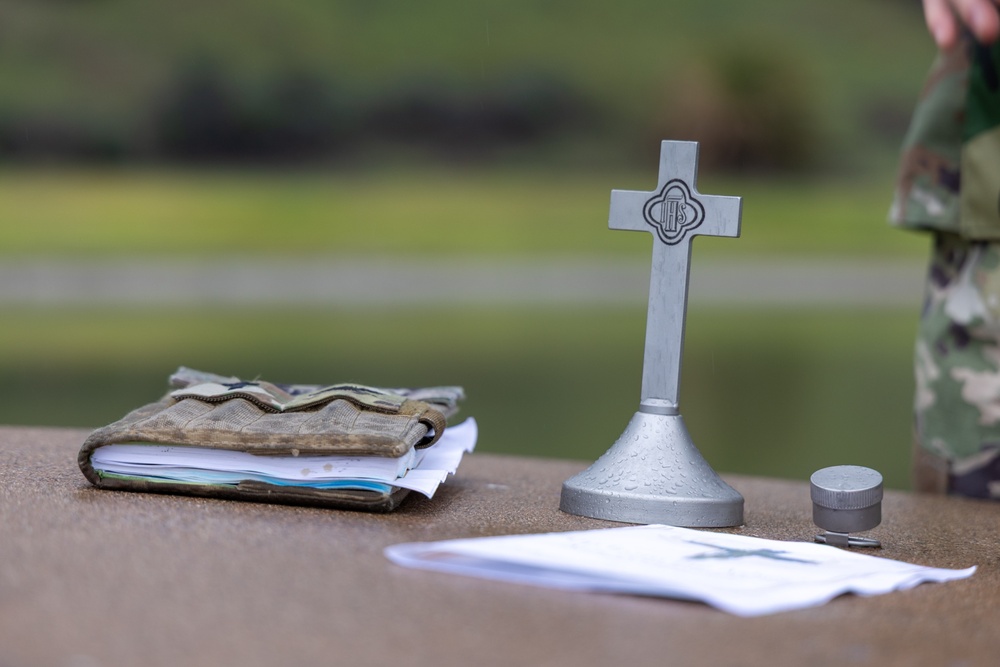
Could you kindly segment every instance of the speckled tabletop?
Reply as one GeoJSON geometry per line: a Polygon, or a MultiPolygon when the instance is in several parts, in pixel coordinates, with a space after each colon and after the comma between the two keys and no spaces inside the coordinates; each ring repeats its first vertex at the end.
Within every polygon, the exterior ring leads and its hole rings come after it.
{"type": "MultiPolygon", "coordinates": [[[[0,427],[0,667],[138,665],[504,665],[906,665],[991,666],[1000,665],[1000,504],[889,492],[883,503],[883,523],[869,534],[884,541],[881,556],[940,567],[980,566],[973,578],[870,598],[843,596],[822,607],[749,619],[730,616],[701,604],[640,597],[564,592],[398,568],[381,556],[383,547],[399,542],[592,528],[621,525],[567,515],[557,510],[561,482],[587,465],[579,462],[482,455],[467,456],[458,474],[430,500],[412,496],[395,514],[381,515],[95,490],[81,476],[74,458],[87,432],[78,430],[0,427]]],[[[807,483],[724,476],[746,499],[746,525],[733,531],[772,539],[809,540],[815,534],[807,483]]]]}

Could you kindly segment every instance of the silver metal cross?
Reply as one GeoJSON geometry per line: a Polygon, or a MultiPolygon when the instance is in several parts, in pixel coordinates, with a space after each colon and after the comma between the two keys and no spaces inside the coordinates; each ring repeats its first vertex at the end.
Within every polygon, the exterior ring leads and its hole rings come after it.
{"type": "Polygon", "coordinates": [[[665,142],[661,144],[658,186],[654,192],[612,190],[609,223],[610,229],[651,232],[654,237],[648,308],[640,410],[659,414],[677,414],[679,383],[690,270],[691,242],[696,235],[739,237],[742,201],[739,197],[701,195],[695,188],[698,152],[697,142],[665,142]]]}
{"type": "Polygon", "coordinates": [[[714,472],[693,444],[678,409],[678,393],[686,314],[692,238],[698,235],[739,236],[742,204],[739,198],[701,195],[695,187],[698,149],[696,142],[662,142],[657,189],[650,192],[612,191],[609,228],[653,233],[653,250],[640,407],[614,445],[590,467],[564,483],[559,508],[569,513],[616,521],[700,527],[738,526],[743,520],[743,498],[714,472]]]}

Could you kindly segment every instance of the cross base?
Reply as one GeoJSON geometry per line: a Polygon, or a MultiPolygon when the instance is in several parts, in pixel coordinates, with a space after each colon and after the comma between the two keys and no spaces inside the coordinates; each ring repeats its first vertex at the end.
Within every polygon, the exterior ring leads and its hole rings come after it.
{"type": "Polygon", "coordinates": [[[744,498],[719,477],[704,459],[691,440],[681,416],[637,412],[615,444],[589,468],[563,483],[560,510],[571,514],[622,522],[644,524],[662,524],[685,527],[725,527],[742,525],[744,498]]]}

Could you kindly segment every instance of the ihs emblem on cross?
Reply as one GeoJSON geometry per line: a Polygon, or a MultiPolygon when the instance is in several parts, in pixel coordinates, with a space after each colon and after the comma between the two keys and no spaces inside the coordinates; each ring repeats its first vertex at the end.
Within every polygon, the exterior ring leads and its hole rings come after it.
{"type": "Polygon", "coordinates": [[[688,232],[698,227],[704,219],[705,211],[700,201],[693,196],[689,187],[683,180],[675,179],[668,182],[657,195],[649,199],[643,207],[643,216],[646,222],[655,229],[660,240],[669,245],[673,245],[680,242],[688,232]]]}

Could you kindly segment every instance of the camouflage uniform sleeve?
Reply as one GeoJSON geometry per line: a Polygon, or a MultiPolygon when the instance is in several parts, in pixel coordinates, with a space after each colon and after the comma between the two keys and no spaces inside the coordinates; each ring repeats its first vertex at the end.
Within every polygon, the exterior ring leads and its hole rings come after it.
{"type": "Polygon", "coordinates": [[[1000,45],[983,47],[970,42],[937,57],[920,96],[903,146],[890,220],[896,226],[957,234],[969,240],[1000,240],[1000,80],[997,73],[1000,68],[1000,45]]]}

